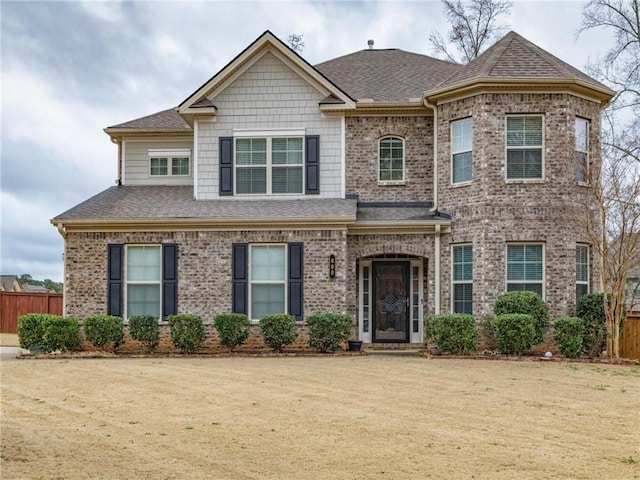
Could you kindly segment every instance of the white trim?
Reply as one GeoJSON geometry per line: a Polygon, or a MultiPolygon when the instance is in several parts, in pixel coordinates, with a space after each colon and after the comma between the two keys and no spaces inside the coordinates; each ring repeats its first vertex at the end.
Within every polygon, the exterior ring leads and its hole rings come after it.
{"type": "Polygon", "coordinates": [[[191,149],[148,149],[148,157],[191,157],[191,149]]]}
{"type": "Polygon", "coordinates": [[[410,339],[410,343],[415,344],[420,344],[424,343],[424,321],[422,320],[424,317],[424,272],[422,259],[414,259],[410,261],[409,273],[410,293],[409,317],[410,339]],[[418,268],[418,292],[413,291],[413,272],[414,268],[418,268]],[[413,332],[413,323],[416,319],[418,322],[418,332],[413,332]],[[414,318],[413,313],[416,306],[418,307],[418,314],[417,318],[414,318]],[[414,302],[414,297],[415,293],[418,293],[417,306],[414,302]]]}
{"type": "Polygon", "coordinates": [[[346,191],[346,117],[343,115],[341,118],[341,173],[340,171],[341,179],[341,184],[340,197],[345,199],[346,191]]]}
{"type": "Polygon", "coordinates": [[[377,183],[382,186],[389,185],[404,185],[406,177],[406,168],[405,153],[406,149],[405,144],[405,139],[398,135],[389,134],[378,138],[377,147],[378,154],[377,167],[377,183]],[[381,174],[380,167],[381,159],[380,154],[381,146],[381,142],[388,139],[396,139],[402,141],[402,178],[398,180],[381,180],[380,175],[381,174]]]}
{"type": "Polygon", "coordinates": [[[576,265],[575,263],[576,271],[576,278],[575,282],[576,286],[579,285],[586,285],[587,289],[587,294],[591,293],[591,281],[590,283],[591,275],[591,252],[590,245],[585,243],[576,243],[576,255],[579,248],[583,248],[586,249],[586,254],[587,276],[586,280],[578,280],[577,269],[578,264],[576,259],[576,265]]]}
{"type": "Polygon", "coordinates": [[[441,271],[441,254],[440,250],[441,246],[441,225],[437,223],[435,227],[434,250],[435,255],[434,262],[434,291],[434,314],[437,315],[441,313],[441,277],[440,279],[441,271]]]}
{"type": "Polygon", "coordinates": [[[359,309],[358,323],[359,329],[359,339],[365,343],[372,343],[372,338],[371,330],[372,324],[372,307],[371,303],[372,297],[372,260],[361,260],[359,268],[359,289],[358,287],[359,309]],[[369,269],[369,274],[367,278],[368,282],[368,287],[367,291],[369,302],[369,307],[367,317],[369,318],[365,318],[364,307],[364,283],[365,279],[364,270],[367,266],[369,269]],[[364,332],[364,320],[368,320],[368,332],[364,332]]]}
{"type": "Polygon", "coordinates": [[[122,139],[121,146],[122,144],[121,153],[121,173],[120,171],[121,179],[121,184],[126,185],[125,173],[126,171],[125,160],[126,162],[125,147],[126,141],[122,139]]]}
{"type": "Polygon", "coordinates": [[[546,177],[545,160],[546,138],[545,132],[546,124],[546,115],[543,113],[506,113],[504,121],[504,174],[505,182],[510,183],[540,183],[545,181],[546,177]],[[517,117],[541,117],[541,146],[524,146],[508,147],[508,119],[517,117]],[[508,178],[508,150],[519,150],[534,149],[541,148],[541,177],[531,178],[508,178]]]}
{"type": "Polygon", "coordinates": [[[453,186],[459,186],[471,184],[473,180],[473,117],[467,117],[456,120],[452,120],[450,123],[450,184],[453,186]],[[461,154],[471,152],[471,179],[457,182],[454,181],[454,156],[457,154],[461,154]],[[454,125],[458,124],[462,124],[465,122],[471,122],[471,147],[466,150],[454,151],[454,135],[453,133],[454,125]]]}
{"type": "MultiPolygon", "coordinates": [[[[199,150],[198,146],[199,124],[199,120],[196,118],[194,121],[193,152],[193,177],[194,195],[194,199],[198,200],[198,164],[199,150]]],[[[219,188],[219,181],[218,183],[218,190],[219,188]]]]}
{"type": "MultiPolygon", "coordinates": [[[[462,284],[471,284],[473,290],[473,244],[470,242],[464,242],[466,243],[453,244],[451,245],[450,254],[450,271],[451,269],[450,277],[451,281],[450,310],[451,313],[455,313],[455,285],[462,284]],[[465,247],[470,246],[472,250],[472,276],[471,280],[455,280],[455,263],[454,261],[455,257],[454,252],[455,248],[460,247],[465,247]]],[[[473,311],[473,296],[472,298],[472,313],[473,311]]]]}
{"type": "Polygon", "coordinates": [[[162,311],[163,296],[162,287],[163,280],[162,276],[163,266],[163,257],[162,244],[126,244],[124,249],[123,276],[123,317],[127,322],[129,317],[128,306],[128,285],[157,285],[159,292],[158,321],[162,321],[163,312],[162,311]],[[158,249],[159,265],[159,281],[129,281],[128,276],[128,264],[129,248],[138,248],[141,247],[153,247],[158,249]]]}
{"type": "Polygon", "coordinates": [[[288,285],[289,281],[288,272],[288,243],[250,243],[248,251],[247,266],[248,285],[247,292],[247,316],[252,323],[256,323],[261,319],[256,319],[252,318],[252,287],[254,282],[252,279],[252,264],[251,266],[252,250],[255,247],[283,247],[284,253],[284,263],[283,267],[284,273],[284,279],[281,281],[255,281],[256,284],[269,285],[280,284],[284,284],[284,292],[283,305],[285,311],[279,313],[288,313],[288,285]]]}
{"type": "Polygon", "coordinates": [[[589,185],[590,160],[589,149],[590,144],[589,140],[591,124],[590,120],[582,117],[576,116],[574,122],[575,152],[582,153],[586,155],[586,160],[585,171],[583,172],[584,180],[580,180],[576,178],[576,182],[580,185],[589,185]],[[579,150],[577,143],[578,138],[576,126],[578,122],[584,122],[586,125],[586,146],[585,150],[579,150]]]}
{"type": "Polygon", "coordinates": [[[504,266],[505,292],[508,292],[508,284],[541,283],[542,300],[546,299],[546,247],[544,242],[536,241],[526,241],[522,242],[515,241],[505,243],[504,256],[504,266]],[[542,279],[539,281],[520,280],[516,281],[508,281],[508,248],[511,246],[521,246],[523,245],[530,245],[541,246],[542,252],[542,279]]]}
{"type": "Polygon", "coordinates": [[[306,134],[306,129],[302,128],[292,128],[288,129],[233,129],[233,138],[247,138],[270,137],[304,137],[306,134]]]}

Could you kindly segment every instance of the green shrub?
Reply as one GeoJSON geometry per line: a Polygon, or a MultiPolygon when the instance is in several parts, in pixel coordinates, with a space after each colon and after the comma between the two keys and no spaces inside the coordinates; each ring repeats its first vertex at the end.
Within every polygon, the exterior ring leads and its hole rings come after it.
{"type": "Polygon", "coordinates": [[[64,351],[77,349],[81,345],[80,330],[78,320],[74,318],[57,316],[50,315],[43,321],[44,330],[42,340],[43,352],[51,352],[59,350],[64,351]]]}
{"type": "Polygon", "coordinates": [[[217,314],[214,318],[214,327],[218,332],[221,344],[226,347],[231,351],[236,347],[242,344],[248,338],[250,325],[247,315],[236,313],[217,314]]]}
{"type": "Polygon", "coordinates": [[[606,318],[604,310],[604,293],[594,293],[581,296],[578,301],[576,307],[576,316],[582,320],[583,328],[583,348],[585,353],[590,357],[598,357],[605,348],[607,335],[606,326],[606,318]]]}
{"type": "Polygon", "coordinates": [[[294,316],[287,314],[275,314],[271,315],[265,315],[259,322],[261,333],[265,344],[277,352],[281,352],[284,346],[292,344],[295,340],[297,336],[295,332],[295,328],[296,324],[294,316]]]}
{"type": "Polygon", "coordinates": [[[496,344],[499,353],[507,355],[514,354],[520,355],[525,351],[530,349],[534,344],[536,336],[534,320],[532,316],[527,314],[503,314],[497,316],[492,323],[495,332],[496,344]]]}
{"type": "Polygon", "coordinates": [[[352,324],[352,320],[349,315],[336,313],[322,312],[310,316],[306,318],[309,329],[309,343],[310,347],[319,349],[323,353],[330,352],[334,352],[341,349],[342,344],[348,340],[351,332],[352,324]]]}
{"type": "Polygon", "coordinates": [[[563,355],[568,358],[576,358],[580,356],[582,352],[583,340],[583,323],[581,319],[576,317],[560,317],[555,320],[554,327],[555,331],[554,335],[558,348],[563,355]]]}
{"type": "Polygon", "coordinates": [[[471,315],[465,314],[442,314],[429,316],[426,321],[428,336],[427,338],[432,339],[441,350],[456,354],[467,354],[477,348],[477,333],[475,320],[471,315]]]}
{"type": "Polygon", "coordinates": [[[128,321],[129,333],[132,339],[141,342],[145,344],[149,353],[153,353],[157,348],[159,344],[160,331],[159,327],[158,318],[152,315],[144,314],[140,314],[131,316],[128,321]]]}
{"type": "Polygon", "coordinates": [[[111,344],[114,351],[124,342],[124,334],[123,319],[117,316],[101,315],[86,317],[83,321],[83,329],[85,337],[92,345],[101,348],[105,348],[111,344]]]}
{"type": "Polygon", "coordinates": [[[174,346],[180,349],[182,353],[195,353],[200,347],[205,340],[206,334],[204,325],[200,316],[189,314],[178,314],[168,316],[168,321],[170,328],[170,332],[171,340],[174,346]]]}
{"type": "Polygon", "coordinates": [[[43,342],[44,324],[44,320],[52,316],[48,314],[36,313],[29,313],[21,316],[18,321],[18,335],[19,343],[22,348],[28,349],[35,346],[41,346],[43,342]]]}
{"type": "Polygon", "coordinates": [[[512,291],[503,294],[498,297],[494,306],[494,312],[497,316],[504,314],[527,314],[533,316],[535,332],[534,344],[542,342],[547,329],[549,320],[548,307],[541,297],[534,292],[524,291],[512,291]]]}

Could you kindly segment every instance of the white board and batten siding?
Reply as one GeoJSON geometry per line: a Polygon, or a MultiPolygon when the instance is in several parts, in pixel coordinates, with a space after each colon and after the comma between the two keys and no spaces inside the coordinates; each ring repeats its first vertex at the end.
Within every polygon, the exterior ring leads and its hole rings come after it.
{"type": "MultiPolygon", "coordinates": [[[[230,197],[219,197],[219,137],[234,137],[234,131],[276,132],[281,131],[303,131],[305,135],[320,135],[320,193],[316,198],[339,198],[343,197],[342,166],[343,156],[342,135],[343,123],[340,117],[323,116],[318,105],[326,96],[272,53],[267,52],[229,85],[214,97],[210,98],[217,108],[217,115],[213,121],[199,121],[197,127],[197,199],[213,199],[230,197]]],[[[269,198],[303,198],[303,195],[270,195],[269,198]]]]}
{"type": "Polygon", "coordinates": [[[193,185],[194,172],[193,143],[191,139],[183,137],[160,137],[162,138],[124,139],[124,184],[129,185],[193,185]],[[170,175],[151,175],[150,168],[150,158],[156,154],[162,156],[171,151],[180,152],[180,156],[188,152],[190,160],[189,175],[174,176],[170,175]]]}

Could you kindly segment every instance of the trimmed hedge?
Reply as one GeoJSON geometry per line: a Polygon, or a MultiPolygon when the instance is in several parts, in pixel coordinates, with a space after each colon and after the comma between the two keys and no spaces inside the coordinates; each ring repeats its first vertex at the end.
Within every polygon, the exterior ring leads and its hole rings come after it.
{"type": "Polygon", "coordinates": [[[214,326],[218,333],[221,345],[226,346],[231,352],[236,347],[245,342],[249,336],[250,322],[245,314],[233,313],[227,313],[214,316],[214,326]]]}
{"type": "Polygon", "coordinates": [[[178,314],[168,316],[168,321],[170,328],[170,332],[171,340],[174,346],[180,349],[182,353],[190,354],[195,352],[200,348],[206,337],[206,333],[204,325],[200,316],[191,314],[178,314]]]}
{"type": "Polygon", "coordinates": [[[310,347],[319,349],[322,353],[333,352],[341,349],[342,345],[349,339],[352,326],[352,320],[349,315],[336,313],[324,312],[320,312],[306,318],[309,330],[309,343],[310,347]]]}
{"type": "Polygon", "coordinates": [[[427,338],[433,339],[438,347],[453,354],[467,354],[477,349],[477,332],[475,320],[471,315],[465,314],[442,314],[427,317],[426,324],[427,338]]]}
{"type": "Polygon", "coordinates": [[[606,340],[607,336],[606,325],[606,318],[604,310],[604,293],[593,293],[581,296],[578,301],[576,307],[576,316],[582,320],[583,328],[583,348],[585,353],[590,357],[598,357],[606,347],[606,340]]]}
{"type": "Polygon", "coordinates": [[[123,320],[120,316],[99,315],[87,317],[83,321],[83,331],[86,339],[94,346],[104,349],[111,344],[114,352],[124,341],[124,333],[123,320]]]}
{"type": "Polygon", "coordinates": [[[132,339],[141,342],[145,344],[149,353],[153,353],[157,348],[159,344],[160,332],[158,318],[152,315],[144,314],[130,316],[128,323],[129,333],[132,339]]]}
{"type": "Polygon", "coordinates": [[[520,355],[525,351],[530,349],[534,344],[536,336],[534,319],[531,315],[525,314],[503,314],[497,316],[492,323],[495,332],[496,344],[499,353],[507,355],[515,354],[520,355]]]}
{"type": "Polygon", "coordinates": [[[43,352],[64,351],[75,350],[81,346],[80,328],[77,319],[51,315],[44,319],[43,325],[44,330],[42,340],[43,352]]]}
{"type": "Polygon", "coordinates": [[[534,344],[540,343],[544,341],[544,337],[548,327],[549,319],[548,307],[541,297],[534,292],[526,291],[512,291],[503,294],[498,297],[494,306],[494,312],[497,316],[505,314],[527,314],[532,316],[534,323],[535,334],[534,339],[534,344]]]}
{"type": "Polygon", "coordinates": [[[43,342],[44,328],[44,321],[53,315],[38,313],[29,313],[21,316],[18,321],[18,335],[19,343],[22,348],[28,349],[35,346],[41,346],[43,342]]]}
{"type": "Polygon", "coordinates": [[[577,317],[560,317],[555,320],[554,327],[555,331],[554,335],[559,351],[567,358],[576,358],[580,356],[582,352],[583,340],[583,323],[581,319],[577,317]]]}
{"type": "Polygon", "coordinates": [[[282,352],[284,346],[292,344],[296,339],[297,335],[295,332],[296,321],[294,316],[287,314],[274,314],[272,315],[265,315],[259,322],[261,333],[265,344],[277,352],[282,352]]]}

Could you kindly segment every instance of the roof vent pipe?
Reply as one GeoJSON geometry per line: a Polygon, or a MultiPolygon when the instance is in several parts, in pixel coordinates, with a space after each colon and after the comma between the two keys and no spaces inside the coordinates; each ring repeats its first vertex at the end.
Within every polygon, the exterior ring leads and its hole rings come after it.
{"type": "Polygon", "coordinates": [[[367,43],[368,43],[368,47],[371,51],[373,49],[374,45],[374,41],[373,39],[369,39],[367,43]]]}

